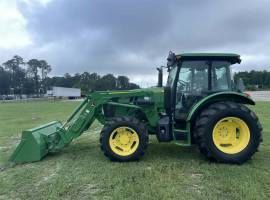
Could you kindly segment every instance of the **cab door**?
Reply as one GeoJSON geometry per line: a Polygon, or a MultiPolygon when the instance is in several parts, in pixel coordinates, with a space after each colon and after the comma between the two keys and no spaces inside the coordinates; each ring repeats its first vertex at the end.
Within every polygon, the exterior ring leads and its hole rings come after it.
{"type": "Polygon", "coordinates": [[[185,129],[186,122],[186,118],[189,112],[193,105],[201,99],[209,89],[209,72],[210,66],[208,61],[184,61],[181,66],[177,79],[175,94],[174,122],[174,127],[178,129],[185,129]]]}

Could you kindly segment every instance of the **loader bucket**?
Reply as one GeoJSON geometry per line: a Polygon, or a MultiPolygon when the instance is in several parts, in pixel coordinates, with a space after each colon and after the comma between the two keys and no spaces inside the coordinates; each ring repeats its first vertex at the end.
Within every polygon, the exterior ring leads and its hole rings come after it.
{"type": "Polygon", "coordinates": [[[11,156],[10,159],[11,162],[20,163],[38,161],[42,159],[49,151],[49,136],[53,135],[60,128],[62,124],[58,121],[54,121],[44,125],[31,129],[26,130],[22,132],[21,142],[20,143],[15,150],[11,156]]]}

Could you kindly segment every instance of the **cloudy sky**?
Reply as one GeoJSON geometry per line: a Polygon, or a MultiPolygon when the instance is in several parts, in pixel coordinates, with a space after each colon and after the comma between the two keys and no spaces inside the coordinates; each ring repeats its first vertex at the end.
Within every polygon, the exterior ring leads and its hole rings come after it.
{"type": "Polygon", "coordinates": [[[217,1],[205,0],[140,0],[133,1],[121,0],[0,0],[0,63],[17,54],[27,59],[32,58],[46,59],[53,68],[51,75],[62,75],[67,72],[72,74],[85,71],[103,74],[110,73],[129,76],[132,81],[144,86],[150,86],[156,82],[157,73],[155,67],[166,64],[166,58],[169,51],[180,52],[233,52],[241,54],[243,61],[240,66],[235,66],[233,70],[270,69],[270,11],[270,0],[230,0],[221,0],[217,1]]]}

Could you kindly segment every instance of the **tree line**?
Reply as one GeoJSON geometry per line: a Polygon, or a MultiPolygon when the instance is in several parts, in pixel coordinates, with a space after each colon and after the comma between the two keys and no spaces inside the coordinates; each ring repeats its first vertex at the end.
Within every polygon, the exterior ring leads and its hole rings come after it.
{"type": "Polygon", "coordinates": [[[5,61],[0,68],[0,95],[15,94],[19,95],[26,94],[41,94],[46,92],[46,84],[45,84],[48,74],[51,70],[51,66],[44,60],[32,59],[26,62],[21,56],[15,55],[12,59],[5,61]]]}
{"type": "Polygon", "coordinates": [[[260,71],[250,70],[252,71],[247,72],[249,71],[240,72],[236,73],[234,77],[235,80],[239,80],[240,78],[242,79],[247,90],[267,89],[270,89],[270,71],[262,70],[264,71],[260,71]]]}
{"type": "MultiPolygon", "coordinates": [[[[0,95],[15,95],[19,96],[23,95],[32,95],[39,96],[45,94],[47,90],[52,88],[53,86],[81,88],[82,94],[85,95],[90,91],[115,90],[136,89],[140,86],[130,82],[128,77],[122,76],[115,77],[113,74],[109,74],[102,76],[95,73],[83,72],[85,73],[76,73],[74,76],[67,73],[62,76],[56,76],[50,77],[47,75],[51,72],[52,68],[45,60],[32,59],[25,61],[22,57],[15,55],[14,57],[8,60],[1,65],[0,66],[0,95]]],[[[245,85],[247,90],[270,89],[270,72],[265,70],[263,71],[257,71],[253,70],[251,71],[237,72],[234,77],[235,81],[241,78],[245,85]]]]}
{"type": "Polygon", "coordinates": [[[124,76],[120,76],[116,77],[112,74],[108,74],[103,76],[101,76],[96,73],[83,72],[82,74],[77,73],[73,76],[67,73],[62,76],[48,77],[46,83],[49,86],[70,87],[81,88],[82,94],[86,95],[88,93],[91,91],[95,91],[116,90],[122,90],[137,89],[141,88],[136,84],[130,82],[128,77],[124,76]]]}
{"type": "Polygon", "coordinates": [[[53,86],[66,87],[70,87],[81,88],[82,94],[86,95],[89,91],[96,90],[98,91],[103,90],[113,90],[136,89],[140,87],[135,84],[130,82],[128,77],[124,76],[120,76],[116,77],[112,74],[108,74],[103,76],[93,73],[85,72],[81,74],[77,73],[73,76],[67,73],[63,76],[56,76],[50,77],[47,75],[51,72],[52,68],[47,62],[46,60],[31,59],[26,62],[21,56],[15,55],[14,57],[8,60],[1,65],[0,66],[0,95],[15,95],[20,96],[24,95],[39,96],[45,94],[47,90],[52,88],[53,86]]]}

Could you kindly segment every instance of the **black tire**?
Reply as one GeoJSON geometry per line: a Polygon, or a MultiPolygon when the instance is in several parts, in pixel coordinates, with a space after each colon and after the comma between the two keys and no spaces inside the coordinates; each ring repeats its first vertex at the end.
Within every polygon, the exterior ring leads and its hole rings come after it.
{"type": "Polygon", "coordinates": [[[146,128],[145,125],[135,118],[129,117],[117,117],[113,118],[105,124],[101,132],[100,137],[100,141],[101,149],[104,153],[104,155],[113,161],[117,161],[124,162],[138,160],[143,156],[148,144],[148,133],[146,128]],[[111,148],[109,143],[109,139],[111,135],[116,128],[120,127],[122,126],[129,127],[136,131],[137,134],[139,138],[139,144],[135,152],[130,155],[126,156],[122,156],[118,154],[115,153],[111,148]]]}
{"type": "Polygon", "coordinates": [[[200,152],[208,158],[208,159],[224,163],[241,164],[252,157],[252,156],[258,149],[259,145],[262,140],[262,136],[261,131],[262,131],[262,127],[255,113],[245,106],[234,102],[217,102],[204,109],[197,118],[195,122],[194,137],[195,141],[198,145],[200,152]],[[247,125],[250,131],[250,138],[247,146],[241,151],[237,153],[233,154],[228,154],[221,151],[215,146],[213,139],[213,130],[217,122],[226,117],[235,117],[239,118],[244,121],[247,125]]]}

